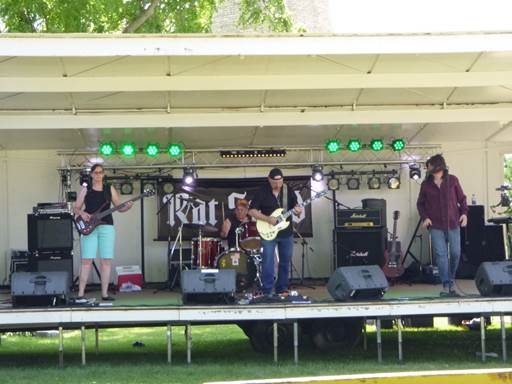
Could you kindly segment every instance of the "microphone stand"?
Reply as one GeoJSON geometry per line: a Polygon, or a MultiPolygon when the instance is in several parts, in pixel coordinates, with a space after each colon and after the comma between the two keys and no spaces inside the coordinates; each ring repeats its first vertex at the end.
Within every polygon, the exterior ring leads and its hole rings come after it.
{"type": "MultiPolygon", "coordinates": [[[[166,288],[172,290],[175,286],[178,275],[176,272],[171,282],[171,275],[172,259],[175,249],[179,241],[179,274],[180,282],[182,281],[183,259],[183,245],[182,238],[183,228],[184,222],[182,221],[179,227],[178,232],[174,241],[171,248],[171,228],[169,228],[169,233],[167,245],[167,258],[168,262],[167,275],[167,280],[166,284],[163,289],[158,289],[153,292],[154,294],[166,288]]],[[[178,197],[176,198],[180,200],[186,201],[186,206],[185,217],[187,217],[190,209],[192,205],[192,199],[186,199],[178,197]]],[[[168,199],[161,208],[157,211],[157,215],[162,211],[164,207],[168,206],[170,199],[168,199]]],[[[175,207],[175,213],[176,211],[176,205],[175,207]]]]}
{"type": "MultiPolygon", "coordinates": [[[[295,234],[299,237],[301,246],[302,246],[301,265],[301,272],[300,283],[294,285],[297,286],[305,287],[307,288],[314,289],[316,288],[312,285],[308,285],[304,284],[305,261],[306,253],[308,248],[311,252],[314,252],[313,248],[311,248],[305,238],[293,227],[293,230],[295,234]]],[[[292,262],[292,266],[291,271],[293,271],[294,266],[292,262]]]]}

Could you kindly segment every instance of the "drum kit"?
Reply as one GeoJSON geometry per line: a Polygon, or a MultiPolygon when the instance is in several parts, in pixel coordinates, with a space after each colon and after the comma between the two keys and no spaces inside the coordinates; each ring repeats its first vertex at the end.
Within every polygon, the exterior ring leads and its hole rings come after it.
{"type": "Polygon", "coordinates": [[[261,281],[260,277],[261,267],[261,241],[256,228],[256,222],[251,221],[241,224],[236,230],[236,243],[235,248],[231,248],[224,250],[221,243],[221,239],[217,237],[203,236],[203,233],[211,234],[216,233],[218,229],[210,225],[187,224],[183,225],[190,228],[197,229],[198,233],[197,237],[192,238],[192,267],[202,269],[202,268],[233,269],[236,271],[236,284],[237,292],[245,292],[249,290],[258,290],[261,286],[261,281]]]}

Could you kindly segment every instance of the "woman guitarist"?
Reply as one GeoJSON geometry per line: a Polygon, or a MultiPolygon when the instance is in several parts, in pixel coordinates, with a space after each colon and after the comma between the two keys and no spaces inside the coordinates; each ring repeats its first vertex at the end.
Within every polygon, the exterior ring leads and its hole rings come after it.
{"type": "MultiPolygon", "coordinates": [[[[79,283],[79,288],[77,301],[84,301],[85,288],[90,274],[92,263],[99,252],[100,266],[101,288],[102,300],[107,301],[111,301],[116,300],[108,294],[112,263],[114,255],[115,233],[112,216],[111,214],[104,217],[101,225],[98,225],[88,236],[80,235],[81,261],[81,265],[79,283]]],[[[91,169],[92,185],[83,185],[79,193],[74,206],[74,213],[81,216],[85,221],[89,221],[92,214],[99,212],[108,210],[111,204],[117,206],[121,204],[119,195],[116,189],[111,185],[104,183],[105,172],[102,164],[94,164],[91,169]]],[[[122,212],[128,211],[133,206],[133,202],[127,202],[118,210],[122,212]]]]}

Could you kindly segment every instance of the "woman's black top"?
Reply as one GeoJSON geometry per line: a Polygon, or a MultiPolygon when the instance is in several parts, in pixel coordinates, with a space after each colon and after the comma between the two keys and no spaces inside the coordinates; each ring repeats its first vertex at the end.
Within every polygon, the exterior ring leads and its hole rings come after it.
{"type": "MultiPolygon", "coordinates": [[[[112,199],[110,185],[105,184],[102,191],[98,191],[93,189],[88,190],[84,200],[85,206],[85,212],[91,214],[105,211],[110,209],[112,199]]],[[[102,222],[109,225],[113,225],[113,218],[111,213],[101,219],[102,222]]]]}

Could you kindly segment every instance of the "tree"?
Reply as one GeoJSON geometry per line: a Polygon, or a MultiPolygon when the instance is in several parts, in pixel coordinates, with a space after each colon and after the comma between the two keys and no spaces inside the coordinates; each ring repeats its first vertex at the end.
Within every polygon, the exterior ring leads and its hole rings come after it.
{"type": "MultiPolygon", "coordinates": [[[[101,33],[206,33],[211,31],[212,18],[218,6],[223,0],[0,0],[0,27],[6,32],[77,33],[84,32],[101,33]]],[[[284,0],[242,0],[239,24],[244,27],[263,25],[275,32],[291,31],[291,19],[286,11],[284,0]]]]}

